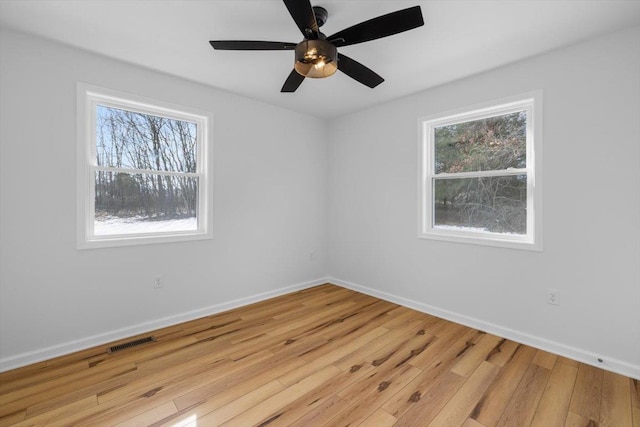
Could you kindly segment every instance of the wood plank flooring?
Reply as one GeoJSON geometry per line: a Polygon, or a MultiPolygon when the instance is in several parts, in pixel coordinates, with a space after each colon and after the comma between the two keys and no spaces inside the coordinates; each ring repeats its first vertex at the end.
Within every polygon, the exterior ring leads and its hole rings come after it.
{"type": "Polygon", "coordinates": [[[0,374],[0,426],[163,426],[186,427],[223,426],[363,426],[522,427],[585,426],[640,427],[640,382],[346,289],[327,284],[153,332],[158,341],[110,354],[105,349],[129,340],[105,345],[0,374]]]}

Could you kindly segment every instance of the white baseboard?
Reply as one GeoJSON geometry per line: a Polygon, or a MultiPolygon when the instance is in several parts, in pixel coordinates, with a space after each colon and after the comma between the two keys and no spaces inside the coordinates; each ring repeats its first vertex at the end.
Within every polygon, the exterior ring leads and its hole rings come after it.
{"type": "Polygon", "coordinates": [[[515,330],[409,299],[332,277],[328,277],[305,282],[199,309],[80,339],[34,351],[0,359],[0,372],[6,371],[115,341],[232,309],[322,284],[327,282],[398,304],[403,306],[477,329],[594,366],[634,378],[640,379],[640,366],[615,359],[605,357],[588,351],[515,330]],[[597,359],[602,359],[601,364],[597,359]]]}
{"type": "Polygon", "coordinates": [[[600,355],[581,349],[522,332],[474,318],[395,295],[339,279],[328,277],[327,282],[334,284],[409,308],[490,333],[504,338],[559,355],[590,365],[594,366],[633,378],[640,379],[640,365],[635,365],[630,363],[600,355]]]}
{"type": "Polygon", "coordinates": [[[0,372],[6,371],[94,347],[177,324],[207,316],[268,299],[289,293],[305,289],[329,282],[328,278],[321,278],[254,295],[175,315],[107,332],[49,347],[0,359],[0,372]]]}

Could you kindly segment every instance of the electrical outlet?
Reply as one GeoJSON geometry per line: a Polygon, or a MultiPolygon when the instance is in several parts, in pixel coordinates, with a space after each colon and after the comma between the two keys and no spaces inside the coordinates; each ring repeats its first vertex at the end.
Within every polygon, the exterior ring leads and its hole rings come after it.
{"type": "Polygon", "coordinates": [[[547,303],[550,304],[554,305],[558,305],[560,304],[559,299],[559,291],[556,289],[548,288],[547,291],[547,303]]]}
{"type": "Polygon", "coordinates": [[[154,278],[154,289],[159,289],[163,288],[164,285],[162,280],[162,276],[159,276],[159,275],[154,278]]]}

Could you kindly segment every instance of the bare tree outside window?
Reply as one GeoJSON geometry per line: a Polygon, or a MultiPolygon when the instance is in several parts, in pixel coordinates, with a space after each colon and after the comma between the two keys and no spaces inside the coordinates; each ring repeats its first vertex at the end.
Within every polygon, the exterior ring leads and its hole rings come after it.
{"type": "Polygon", "coordinates": [[[198,178],[191,175],[196,173],[197,127],[194,123],[100,105],[96,106],[96,164],[98,168],[95,173],[95,235],[190,230],[197,229],[198,178]]]}

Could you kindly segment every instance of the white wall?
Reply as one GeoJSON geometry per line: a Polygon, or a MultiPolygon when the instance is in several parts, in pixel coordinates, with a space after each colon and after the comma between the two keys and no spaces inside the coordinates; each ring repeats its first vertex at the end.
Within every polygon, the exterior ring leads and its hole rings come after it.
{"type": "Polygon", "coordinates": [[[108,339],[249,301],[250,297],[275,294],[285,286],[305,286],[330,273],[339,283],[428,310],[577,357],[605,357],[605,365],[634,374],[640,368],[640,135],[639,28],[635,28],[466,79],[330,122],[330,145],[314,135],[326,122],[176,78],[9,31],[0,33],[0,370],[108,339]],[[75,249],[75,141],[77,80],[214,112],[214,240],[80,251],[75,249]],[[544,90],[544,251],[540,253],[417,239],[417,117],[538,89],[544,90]],[[544,302],[547,286],[560,289],[561,306],[550,306],[544,302]],[[158,292],[152,289],[154,275],[163,274],[167,286],[158,292]]]}
{"type": "Polygon", "coordinates": [[[640,48],[640,30],[635,28],[550,53],[334,120],[329,155],[329,271],[338,283],[401,302],[595,363],[596,357],[603,357],[605,366],[640,377],[640,48]],[[544,105],[543,170],[544,252],[536,252],[417,239],[417,118],[538,89],[543,89],[544,105]],[[561,304],[555,307],[545,303],[547,286],[560,289],[561,304]]]}
{"type": "Polygon", "coordinates": [[[271,294],[290,285],[309,286],[309,282],[326,276],[326,177],[327,145],[321,136],[325,121],[271,106],[180,79],[9,31],[3,31],[0,38],[0,142],[1,213],[0,276],[0,368],[8,368],[135,332],[233,305],[235,300],[263,293],[271,294]],[[75,242],[76,166],[76,81],[83,82],[210,111],[214,113],[214,240],[77,251],[75,242]],[[154,276],[162,273],[166,287],[160,291],[152,289],[154,276]]]}

